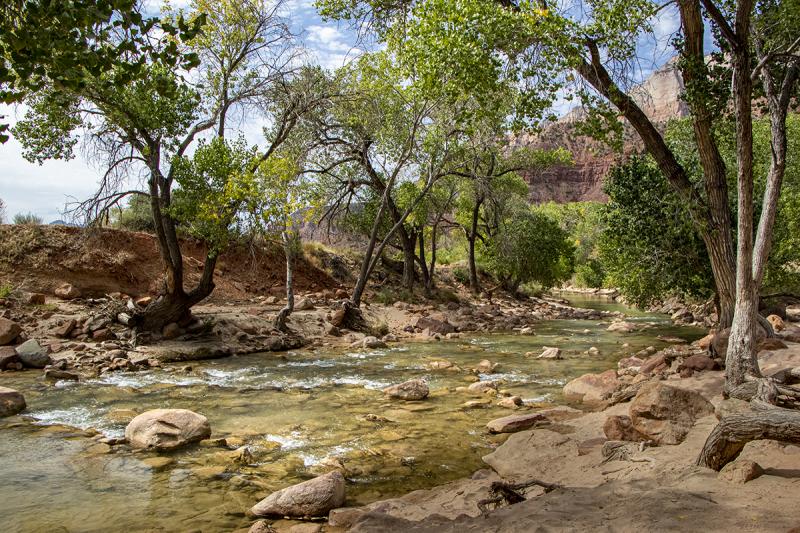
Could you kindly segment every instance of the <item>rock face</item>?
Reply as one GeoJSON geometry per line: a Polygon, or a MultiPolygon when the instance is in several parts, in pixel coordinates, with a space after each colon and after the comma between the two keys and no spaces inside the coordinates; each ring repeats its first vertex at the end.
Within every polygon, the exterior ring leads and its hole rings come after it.
{"type": "Polygon", "coordinates": [[[563,393],[565,397],[568,401],[573,401],[594,404],[602,402],[608,394],[612,393],[620,383],[617,377],[616,371],[612,369],[599,374],[587,374],[579,377],[569,382],[564,386],[563,393]]]}
{"type": "Polygon", "coordinates": [[[23,395],[16,390],[0,386],[0,418],[3,417],[12,416],[22,411],[26,408],[26,403],[23,395]]]}
{"type": "Polygon", "coordinates": [[[513,415],[504,417],[490,421],[486,426],[490,433],[511,433],[531,428],[538,422],[546,420],[545,416],[539,413],[532,413],[521,415],[513,415]]]}
{"type": "Polygon", "coordinates": [[[185,409],[156,409],[138,415],[126,426],[125,435],[132,447],[137,448],[147,448],[159,450],[168,450],[173,449],[209,438],[211,434],[210,426],[206,417],[185,409]]]}
{"type": "Polygon", "coordinates": [[[651,382],[642,386],[630,406],[629,412],[633,428],[658,444],[679,444],[693,426],[696,420],[703,417],[714,413],[714,406],[701,395],[696,392],[669,386],[661,382],[651,382]]]}
{"type": "Polygon", "coordinates": [[[43,368],[51,363],[51,359],[46,350],[35,339],[30,339],[16,348],[16,351],[20,360],[26,367],[33,368],[43,368]]]}
{"type": "Polygon", "coordinates": [[[421,400],[425,398],[429,395],[429,388],[426,382],[420,379],[414,379],[399,384],[388,387],[383,390],[384,393],[393,398],[412,401],[415,400],[421,400]]]}
{"type": "Polygon", "coordinates": [[[0,346],[7,345],[13,343],[22,331],[22,328],[16,323],[10,320],[4,318],[0,318],[0,346]]]}
{"type": "MultiPolygon", "coordinates": [[[[603,181],[611,167],[627,156],[642,151],[642,143],[628,124],[624,122],[624,153],[620,156],[603,143],[580,135],[575,132],[575,122],[583,118],[584,112],[577,108],[554,123],[547,126],[536,136],[523,135],[514,139],[515,145],[546,149],[563,147],[573,155],[573,164],[553,166],[547,169],[521,173],[529,186],[529,195],[532,202],[537,203],[552,201],[559,203],[582,201],[604,201],[606,197],[602,190],[603,181]]],[[[681,98],[684,87],[680,73],[677,69],[675,60],[670,60],[640,85],[631,91],[631,96],[658,127],[663,127],[668,120],[688,116],[688,108],[681,98]]]]}
{"type": "Polygon", "coordinates": [[[251,508],[250,513],[255,516],[261,517],[274,516],[285,516],[297,518],[326,516],[330,510],[343,506],[345,499],[345,479],[339,471],[334,471],[329,473],[299,484],[291,486],[273,493],[268,496],[251,508]]]}

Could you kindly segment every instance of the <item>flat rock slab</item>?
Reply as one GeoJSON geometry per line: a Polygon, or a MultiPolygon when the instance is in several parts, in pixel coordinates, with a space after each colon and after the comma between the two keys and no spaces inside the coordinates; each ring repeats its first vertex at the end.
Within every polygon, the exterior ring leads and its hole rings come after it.
{"type": "Polygon", "coordinates": [[[545,416],[540,413],[531,413],[520,415],[513,415],[504,417],[490,421],[486,426],[490,433],[511,433],[528,429],[540,422],[548,420],[545,416]]]}

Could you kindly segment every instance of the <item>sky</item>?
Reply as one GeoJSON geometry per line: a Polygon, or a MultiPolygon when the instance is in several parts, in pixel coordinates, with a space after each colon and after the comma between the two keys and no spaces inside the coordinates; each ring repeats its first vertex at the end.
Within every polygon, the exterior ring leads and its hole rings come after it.
{"type": "MultiPolygon", "coordinates": [[[[7,223],[16,213],[32,213],[41,217],[45,223],[65,218],[63,214],[67,203],[91,197],[103,170],[85,158],[78,147],[75,159],[68,161],[48,161],[41,165],[26,161],[22,156],[22,147],[12,136],[11,140],[0,146],[0,198],[5,204],[5,218],[7,223]]],[[[346,24],[322,21],[316,12],[312,0],[287,0],[289,16],[311,58],[324,67],[334,69],[343,65],[357,56],[359,51],[354,45],[355,37],[346,24]]],[[[669,58],[669,40],[678,27],[677,15],[674,10],[663,10],[655,24],[654,28],[657,42],[644,48],[645,52],[641,58],[641,76],[646,78],[654,68],[669,58]]],[[[0,115],[6,115],[12,124],[24,114],[24,106],[12,107],[0,105],[0,115]]],[[[239,125],[246,131],[249,141],[257,136],[261,125],[253,123],[239,125]]],[[[562,113],[569,109],[565,103],[555,106],[562,113]]],[[[172,0],[171,5],[179,7],[187,0],[177,1],[172,0]]],[[[157,0],[150,0],[150,5],[157,5],[157,0]]]]}

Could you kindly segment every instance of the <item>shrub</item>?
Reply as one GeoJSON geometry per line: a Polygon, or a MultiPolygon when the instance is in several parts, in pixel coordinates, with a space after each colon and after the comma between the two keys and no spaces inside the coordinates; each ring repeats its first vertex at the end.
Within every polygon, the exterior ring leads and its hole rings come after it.
{"type": "Polygon", "coordinates": [[[16,214],[13,219],[13,223],[19,225],[41,225],[43,222],[42,218],[30,212],[25,214],[21,213],[16,214]]]}

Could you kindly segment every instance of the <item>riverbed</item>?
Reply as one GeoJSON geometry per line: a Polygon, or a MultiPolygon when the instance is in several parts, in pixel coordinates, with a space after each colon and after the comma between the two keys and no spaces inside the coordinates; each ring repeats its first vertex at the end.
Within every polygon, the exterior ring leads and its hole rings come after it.
{"type": "Polygon", "coordinates": [[[482,468],[481,459],[504,438],[485,433],[486,421],[513,413],[493,403],[488,407],[470,410],[462,405],[475,398],[454,390],[476,380],[501,380],[500,389],[521,397],[530,409],[564,403],[560,392],[566,381],[585,373],[615,368],[616,361],[648,346],[663,347],[657,336],[666,335],[692,340],[705,334],[700,329],[672,326],[666,316],[634,312],[607,300],[580,296],[569,298],[577,305],[627,312],[630,320],[650,325],[646,330],[631,335],[606,332],[608,322],[560,320],[538,322],[533,337],[514,334],[470,335],[430,343],[396,343],[385,349],[323,349],[253,355],[175,365],[149,371],[113,373],[82,382],[45,383],[38,372],[0,374],[0,385],[23,391],[29,406],[24,416],[0,420],[0,530],[12,532],[71,531],[227,531],[249,525],[245,511],[268,493],[334,467],[344,466],[348,483],[347,505],[357,505],[450,481],[482,468]],[[209,417],[214,438],[226,437],[230,448],[204,445],[161,455],[98,443],[91,435],[122,436],[126,423],[136,414],[152,408],[188,408],[209,417]],[[432,395],[423,402],[388,401],[380,389],[413,378],[426,378],[432,395]],[[545,346],[561,347],[564,360],[537,360],[526,352],[540,353],[545,346]],[[485,358],[499,365],[495,373],[476,375],[469,371],[485,358]],[[462,370],[427,370],[426,363],[447,360],[462,370]],[[590,346],[599,349],[599,355],[588,355],[590,346]]]}

